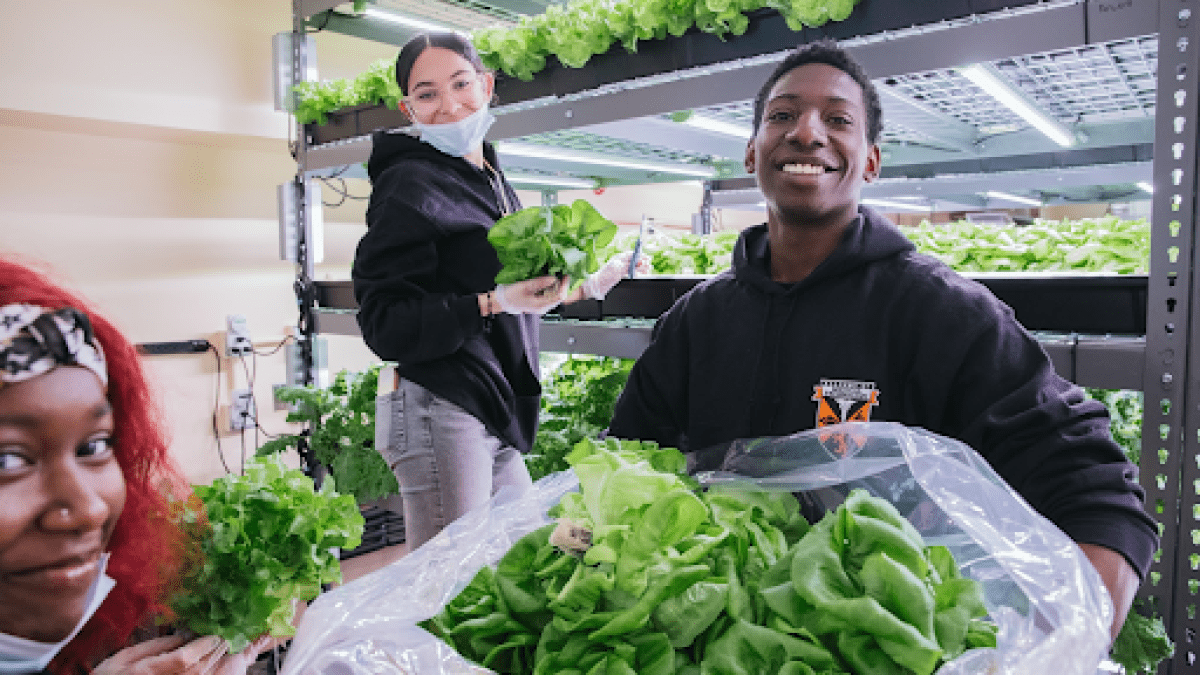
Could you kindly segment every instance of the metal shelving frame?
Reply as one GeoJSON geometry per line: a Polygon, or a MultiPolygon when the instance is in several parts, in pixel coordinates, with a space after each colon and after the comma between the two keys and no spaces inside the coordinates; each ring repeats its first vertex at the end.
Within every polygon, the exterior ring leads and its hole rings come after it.
{"type": "MultiPolygon", "coordinates": [[[[781,49],[828,34],[845,41],[874,77],[883,77],[969,62],[1040,52],[1113,36],[1095,36],[1099,24],[1089,25],[1087,12],[1132,8],[1139,19],[1155,15],[1159,41],[1153,163],[1153,229],[1145,339],[1068,336],[1042,339],[1057,366],[1083,385],[1142,389],[1145,395],[1141,476],[1151,514],[1161,523],[1162,547],[1139,594],[1161,614],[1176,645],[1176,656],[1161,665],[1160,674],[1199,673],[1196,606],[1200,588],[1200,321],[1200,262],[1197,258],[1198,99],[1200,95],[1200,0],[1089,0],[1062,2],[961,0],[943,3],[863,3],[864,12],[842,26],[784,36],[774,25],[751,37],[716,44],[699,36],[688,49],[705,67],[684,75],[670,76],[671,58],[656,75],[639,69],[640,83],[603,82],[591,65],[573,72],[555,71],[521,96],[528,104],[499,117],[495,128],[501,139],[614,121],[748,98],[774,65],[768,44],[781,49]],[[841,34],[859,27],[898,23],[887,12],[906,14],[907,24],[873,34],[841,34]],[[551,85],[574,87],[574,93],[548,91],[538,98],[535,89],[551,85]],[[721,67],[724,58],[741,61],[737,66],[721,67]]],[[[643,326],[604,328],[563,321],[545,323],[542,336],[544,348],[635,357],[649,340],[649,329],[643,326]]],[[[305,130],[298,127],[293,151],[297,162],[297,214],[310,207],[311,191],[303,189],[310,171],[365,160],[370,138],[358,137],[309,148],[305,130]]],[[[357,333],[352,311],[316,306],[311,267],[302,245],[297,270],[297,294],[305,343],[318,333],[357,333]]],[[[340,4],[337,0],[293,0],[293,36],[303,36],[305,19],[340,4]]],[[[302,81],[306,59],[302,39],[294,39],[295,81],[302,81]]],[[[636,57],[652,61],[663,52],[646,42],[636,57]]],[[[631,61],[617,56],[616,70],[631,61]]],[[[1110,25],[1103,30],[1132,31],[1110,25]]]]}
{"type": "Polygon", "coordinates": [[[1172,674],[1200,672],[1197,639],[1196,595],[1200,588],[1200,441],[1200,326],[1192,318],[1200,316],[1200,272],[1195,249],[1197,230],[1197,99],[1200,94],[1200,4],[1194,0],[1160,0],[1158,80],[1155,135],[1151,270],[1148,298],[1146,366],[1143,391],[1145,395],[1141,479],[1147,493],[1147,505],[1161,525],[1163,546],[1140,593],[1159,610],[1176,645],[1175,657],[1159,671],[1172,674]]]}

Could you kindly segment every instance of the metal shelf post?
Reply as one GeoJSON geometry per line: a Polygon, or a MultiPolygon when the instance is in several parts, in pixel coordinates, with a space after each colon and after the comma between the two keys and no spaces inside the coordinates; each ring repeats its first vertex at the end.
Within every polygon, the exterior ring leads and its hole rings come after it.
{"type": "Polygon", "coordinates": [[[1191,319],[1200,312],[1200,266],[1196,265],[1197,79],[1200,74],[1199,6],[1192,0],[1159,0],[1159,46],[1153,170],[1154,180],[1150,285],[1148,291],[1147,340],[1143,389],[1145,395],[1141,479],[1147,494],[1147,507],[1160,524],[1162,547],[1139,594],[1159,612],[1176,647],[1175,657],[1160,667],[1160,673],[1199,673],[1196,638],[1196,600],[1200,563],[1200,436],[1200,328],[1191,319]]]}

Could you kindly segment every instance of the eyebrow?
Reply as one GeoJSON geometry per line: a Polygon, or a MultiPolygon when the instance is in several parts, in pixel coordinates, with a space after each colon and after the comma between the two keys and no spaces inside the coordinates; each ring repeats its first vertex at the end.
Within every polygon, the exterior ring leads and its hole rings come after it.
{"type": "MultiPolygon", "coordinates": [[[[838,96],[829,96],[824,99],[825,103],[844,104],[857,105],[853,100],[838,96]]],[[[783,93],[770,98],[767,102],[768,104],[780,99],[787,99],[792,100],[801,98],[799,94],[787,93],[783,93]]]]}
{"type": "MultiPolygon", "coordinates": [[[[32,427],[36,426],[44,419],[35,415],[21,414],[12,414],[8,415],[0,414],[0,425],[5,426],[32,427]]],[[[104,418],[113,412],[113,408],[110,402],[106,400],[105,401],[93,407],[90,412],[91,418],[97,420],[104,418]]]]}
{"type": "MultiPolygon", "coordinates": [[[[427,81],[422,81],[416,83],[412,85],[411,89],[415,90],[416,89],[425,86],[430,87],[434,86],[433,82],[427,81]]],[[[464,68],[457,71],[450,76],[450,80],[456,78],[465,73],[469,73],[470,71],[464,68]]]]}

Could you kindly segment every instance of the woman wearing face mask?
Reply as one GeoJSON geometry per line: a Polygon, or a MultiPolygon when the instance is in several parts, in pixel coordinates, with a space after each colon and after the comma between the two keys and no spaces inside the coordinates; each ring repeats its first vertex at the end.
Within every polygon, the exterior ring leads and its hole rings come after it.
{"type": "Polygon", "coordinates": [[[261,645],[227,656],[220,638],[146,637],[155,630],[155,617],[167,614],[163,602],[176,574],[183,541],[180,531],[166,518],[169,495],[186,496],[190,489],[171,461],[162,427],[133,346],[109,322],[89,311],[83,301],[26,266],[0,259],[0,673],[50,673],[57,675],[93,672],[99,675],[200,673],[243,674],[261,645]]]}
{"type": "Polygon", "coordinates": [[[566,282],[549,276],[497,287],[493,279],[502,267],[486,235],[497,219],[522,207],[500,169],[494,148],[483,139],[494,119],[488,108],[495,81],[466,37],[450,33],[432,33],[414,37],[398,54],[396,72],[410,128],[375,133],[368,171],[373,187],[366,217],[369,229],[358,244],[352,275],[359,308],[358,321],[367,345],[381,358],[398,363],[396,391],[378,400],[376,444],[397,475],[403,496],[407,543],[414,549],[456,518],[483,503],[504,485],[521,490],[532,484],[520,453],[530,450],[536,432],[540,391],[538,379],[538,317],[563,302],[602,296],[618,282],[629,258],[612,260],[568,298],[566,282]]]}

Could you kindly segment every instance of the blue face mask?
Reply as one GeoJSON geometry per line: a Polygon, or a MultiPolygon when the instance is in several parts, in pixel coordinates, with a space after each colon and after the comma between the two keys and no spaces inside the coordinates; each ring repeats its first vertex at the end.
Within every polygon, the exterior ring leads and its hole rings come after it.
{"type": "Polygon", "coordinates": [[[44,643],[0,633],[0,674],[18,674],[41,673],[53,658],[81,629],[99,607],[102,602],[115,585],[115,581],[105,574],[109,554],[105,553],[101,558],[98,574],[89,591],[89,596],[84,613],[72,632],[64,639],[57,643],[44,643]]]}
{"type": "Polygon", "coordinates": [[[463,119],[456,122],[443,124],[424,124],[413,120],[412,125],[420,131],[420,139],[446,154],[458,157],[463,157],[480,147],[487,132],[495,121],[495,117],[485,106],[463,119]]]}

